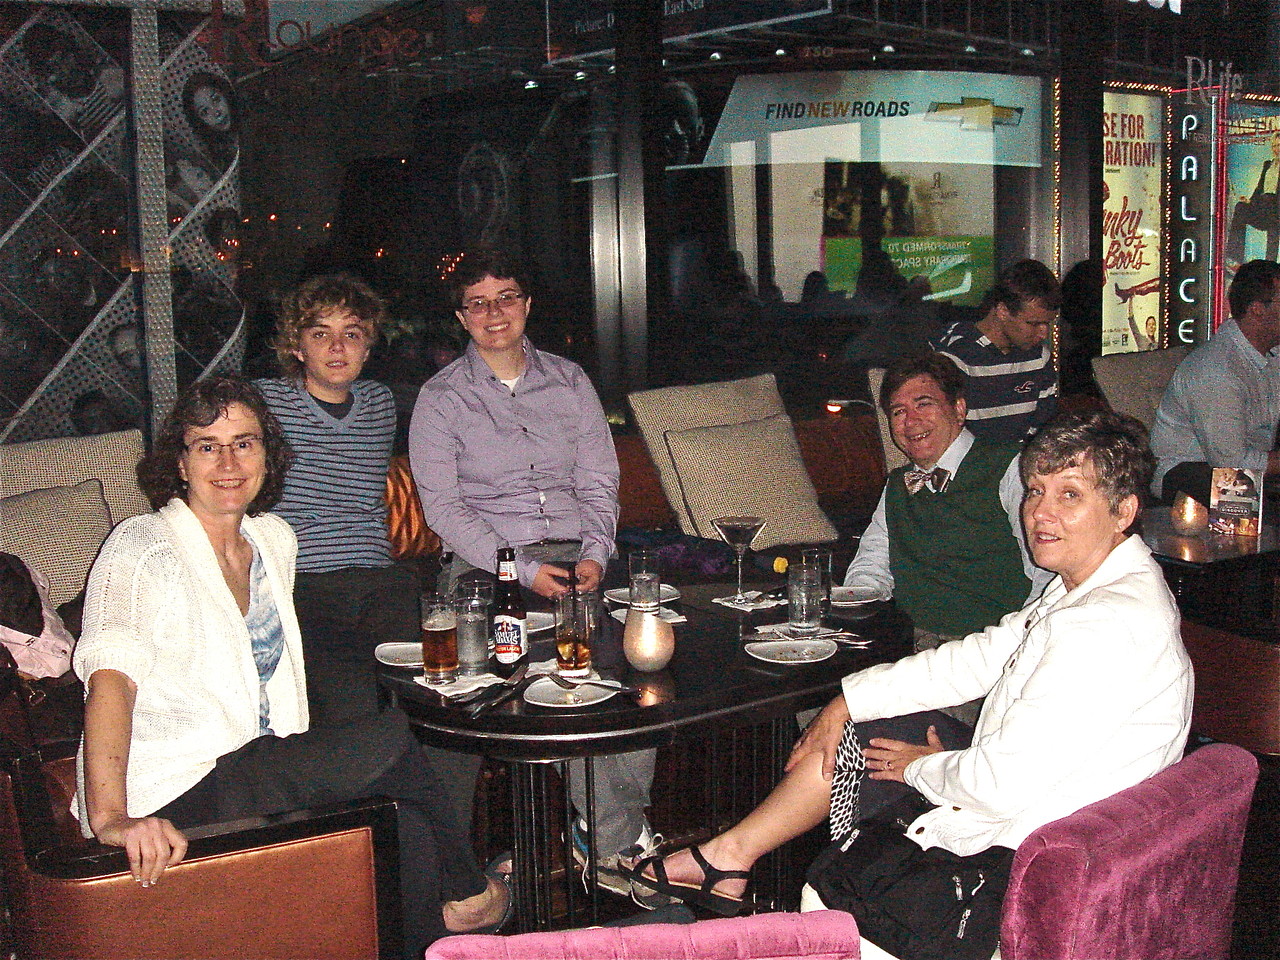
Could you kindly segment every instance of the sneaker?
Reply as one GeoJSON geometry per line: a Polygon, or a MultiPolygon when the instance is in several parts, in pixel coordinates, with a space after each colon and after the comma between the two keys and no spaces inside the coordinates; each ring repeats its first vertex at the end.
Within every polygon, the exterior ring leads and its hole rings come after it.
{"type": "MultiPolygon", "coordinates": [[[[625,897],[629,896],[638,905],[645,909],[652,910],[675,902],[672,898],[642,886],[633,885],[630,879],[621,869],[620,861],[653,855],[663,840],[662,835],[652,833],[646,822],[636,843],[613,855],[600,855],[597,860],[597,886],[625,897]]],[[[585,889],[589,894],[587,864],[590,839],[590,833],[586,823],[582,818],[576,818],[570,827],[574,860],[582,870],[582,881],[585,889]]]]}

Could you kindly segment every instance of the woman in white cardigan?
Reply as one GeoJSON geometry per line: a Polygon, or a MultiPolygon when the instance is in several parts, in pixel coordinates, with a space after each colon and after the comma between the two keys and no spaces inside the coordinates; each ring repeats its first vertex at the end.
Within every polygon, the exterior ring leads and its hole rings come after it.
{"type": "Polygon", "coordinates": [[[399,800],[405,956],[420,956],[424,945],[447,932],[495,929],[511,911],[506,879],[479,870],[464,832],[398,710],[342,727],[310,732],[301,642],[292,601],[296,539],[287,522],[264,512],[279,498],[289,457],[282,431],[255,388],[239,380],[214,378],[198,382],[182,396],[139,470],[139,480],[157,512],[122,522],[111,534],[91,572],[75,669],[86,682],[85,730],[81,748],[77,810],[85,835],[126,849],[133,877],[145,888],[159,882],[166,868],[181,862],[187,848],[182,828],[378,794],[399,800]]]}
{"type": "MultiPolygon", "coordinates": [[[[1191,665],[1180,640],[1178,613],[1161,572],[1139,536],[1129,534],[1153,466],[1143,426],[1131,418],[1102,413],[1060,417],[1031,440],[1020,458],[1025,493],[1021,515],[1036,564],[1058,574],[1040,598],[993,626],[951,644],[845,677],[842,692],[807,729],[790,756],[787,775],[764,802],[737,825],[703,845],[641,862],[631,869],[635,882],[726,914],[740,910],[751,867],[759,857],[831,817],[833,835],[853,854],[859,788],[865,775],[901,794],[871,820],[901,821],[896,838],[966,858],[994,850],[1006,860],[1031,831],[1151,776],[1180,758],[1189,727],[1192,687],[1191,665]],[[971,743],[944,741],[938,709],[985,696],[971,743]],[[878,735],[868,722],[882,719],[916,727],[917,734],[878,735]]],[[[869,940],[876,941],[858,901],[840,899],[861,863],[824,856],[809,877],[829,907],[853,911],[869,940]]],[[[973,956],[991,956],[998,925],[987,943],[969,943],[973,956]]]]}

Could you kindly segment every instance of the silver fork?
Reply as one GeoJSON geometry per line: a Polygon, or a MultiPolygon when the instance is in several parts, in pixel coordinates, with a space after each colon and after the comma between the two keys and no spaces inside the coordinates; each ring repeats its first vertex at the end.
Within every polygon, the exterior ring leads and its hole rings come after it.
{"type": "Polygon", "coordinates": [[[591,685],[626,693],[638,693],[637,688],[627,686],[615,681],[589,679],[577,680],[570,680],[553,673],[544,674],[555,684],[566,690],[575,690],[578,686],[591,685]]]}

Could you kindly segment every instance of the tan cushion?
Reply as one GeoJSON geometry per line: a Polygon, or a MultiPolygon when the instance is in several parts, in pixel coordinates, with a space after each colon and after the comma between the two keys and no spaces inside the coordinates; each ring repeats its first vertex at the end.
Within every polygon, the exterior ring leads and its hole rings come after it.
{"type": "Polygon", "coordinates": [[[1177,367],[1190,351],[1188,346],[1179,345],[1165,349],[1115,354],[1092,358],[1092,366],[1095,379],[1108,403],[1114,411],[1130,415],[1140,420],[1150,430],[1154,423],[1155,415],[1170,380],[1177,367]]]}
{"type": "Polygon", "coordinates": [[[718,535],[711,520],[724,515],[757,515],[767,520],[754,545],[758,550],[786,544],[816,543],[834,540],[839,535],[817,503],[815,490],[806,470],[789,417],[781,414],[748,422],[666,432],[666,444],[677,475],[682,507],[682,527],[685,533],[714,539],[718,535]]]}
{"type": "Polygon", "coordinates": [[[631,393],[628,397],[635,419],[658,472],[664,493],[687,533],[690,527],[689,518],[684,516],[682,492],[665,438],[666,432],[752,421],[784,413],[775,378],[771,373],[746,379],[688,386],[669,387],[631,393]]]}
{"type": "Polygon", "coordinates": [[[71,486],[62,486],[27,492],[0,500],[0,550],[16,555],[44,575],[50,585],[50,600],[56,606],[78,595],[85,585],[90,567],[112,526],[100,481],[93,479],[71,486]]]}
{"type": "Polygon", "coordinates": [[[0,445],[0,498],[28,491],[76,484],[89,479],[100,479],[112,523],[149,511],[150,506],[137,485],[136,467],[143,454],[142,436],[138,429],[85,437],[55,438],[22,443],[0,445]]]}

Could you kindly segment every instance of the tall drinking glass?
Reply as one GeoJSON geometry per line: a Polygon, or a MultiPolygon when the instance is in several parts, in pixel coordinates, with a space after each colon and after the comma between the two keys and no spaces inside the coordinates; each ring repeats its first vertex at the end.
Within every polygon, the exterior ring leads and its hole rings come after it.
{"type": "Polygon", "coordinates": [[[599,592],[594,590],[586,591],[571,589],[556,600],[556,673],[567,678],[585,678],[590,675],[592,667],[591,647],[598,624],[599,592]]]}
{"type": "Polygon", "coordinates": [[[478,676],[487,672],[488,668],[490,629],[490,605],[480,596],[456,596],[453,602],[457,628],[457,644],[458,676],[465,677],[478,676]]]}
{"type": "Polygon", "coordinates": [[[630,552],[628,557],[630,581],[629,604],[636,609],[651,612],[658,611],[660,604],[661,580],[660,558],[657,551],[652,549],[638,549],[630,552]]]}
{"type": "Polygon", "coordinates": [[[788,576],[788,624],[790,632],[797,636],[809,635],[817,632],[821,623],[822,613],[822,571],[818,566],[806,564],[803,560],[789,567],[788,576]]]}
{"type": "Polygon", "coordinates": [[[746,552],[767,523],[763,518],[755,516],[724,516],[713,519],[713,523],[723,540],[735,551],[737,559],[737,593],[728,599],[741,603],[746,602],[751,599],[744,594],[742,579],[743,560],[746,552]]]}
{"type": "Polygon", "coordinates": [[[423,647],[424,678],[428,684],[440,685],[450,682],[455,678],[458,667],[457,626],[456,616],[448,596],[429,592],[422,597],[421,632],[423,647]]]}

